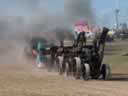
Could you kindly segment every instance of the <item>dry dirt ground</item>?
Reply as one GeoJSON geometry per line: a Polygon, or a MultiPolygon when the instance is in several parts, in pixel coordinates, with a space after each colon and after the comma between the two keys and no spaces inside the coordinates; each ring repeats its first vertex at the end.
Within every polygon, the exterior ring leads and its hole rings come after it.
{"type": "Polygon", "coordinates": [[[48,72],[44,69],[45,70],[39,70],[34,66],[33,62],[23,59],[23,57],[22,56],[18,56],[16,53],[17,50],[11,50],[11,46],[8,46],[8,48],[12,51],[8,51],[4,48],[1,48],[0,53],[0,96],[128,96],[128,75],[126,74],[122,75],[121,73],[117,74],[118,72],[116,73],[117,70],[114,71],[115,73],[111,79],[112,80],[107,81],[97,80],[91,80],[87,81],[79,80],[74,80],[70,78],[66,78],[65,76],[59,76],[57,73],[53,72],[48,72]]]}

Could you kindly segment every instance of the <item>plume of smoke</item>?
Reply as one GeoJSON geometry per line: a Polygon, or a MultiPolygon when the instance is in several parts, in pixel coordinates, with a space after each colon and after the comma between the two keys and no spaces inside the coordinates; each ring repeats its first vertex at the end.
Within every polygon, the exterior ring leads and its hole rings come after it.
{"type": "MultiPolygon", "coordinates": [[[[27,10],[27,11],[31,13],[32,12],[33,14],[26,19],[25,17],[19,16],[21,17],[13,16],[9,17],[9,16],[4,17],[5,19],[0,20],[0,36],[4,35],[6,38],[15,39],[22,39],[24,40],[30,37],[37,36],[41,36],[52,41],[60,39],[60,37],[63,37],[63,39],[68,36],[63,34],[66,33],[71,33],[71,24],[76,20],[86,19],[93,24],[95,24],[95,20],[94,15],[92,11],[91,4],[91,0],[65,0],[65,3],[63,7],[66,9],[62,15],[61,14],[53,15],[50,11],[55,9],[44,10],[46,9],[40,9],[40,0],[13,0],[14,3],[21,7],[24,6],[23,8],[27,10]]],[[[71,37],[73,36],[71,35],[70,35],[71,37]]]]}
{"type": "Polygon", "coordinates": [[[91,4],[92,6],[92,4],[91,0],[66,0],[66,7],[65,8],[67,12],[67,16],[70,21],[73,22],[77,20],[82,20],[80,19],[87,20],[93,25],[97,24],[96,23],[94,14],[91,4]]]}
{"type": "Polygon", "coordinates": [[[61,37],[66,38],[65,37],[64,33],[67,32],[71,33],[71,24],[75,22],[77,20],[85,19],[89,21],[92,25],[95,25],[96,23],[93,11],[92,12],[91,0],[65,0],[65,2],[64,6],[65,10],[63,14],[64,15],[55,15],[47,13],[46,14],[43,10],[42,13],[44,14],[40,14],[36,13],[38,14],[33,18],[35,18],[33,27],[32,28],[33,31],[40,32],[53,32],[49,34],[56,34],[56,37],[52,37],[54,38],[61,39],[58,37],[61,37]],[[56,32],[56,33],[54,32],[55,30],[56,32]]]}
{"type": "MultiPolygon", "coordinates": [[[[49,9],[41,8],[40,7],[40,3],[41,1],[44,2],[43,0],[4,0],[7,1],[10,5],[7,7],[6,5],[5,7],[9,8],[6,10],[10,10],[9,15],[5,16],[3,15],[2,17],[0,14],[0,41],[2,40],[7,44],[5,41],[9,41],[9,45],[12,40],[11,45],[14,45],[16,53],[16,57],[22,58],[22,56],[21,55],[25,52],[23,52],[25,47],[28,45],[26,41],[28,41],[33,37],[41,37],[52,43],[59,41],[57,40],[62,40],[66,38],[71,39],[73,38],[72,29],[72,23],[76,20],[86,19],[90,22],[94,24],[95,24],[95,19],[92,11],[91,4],[91,0],[64,0],[65,2],[64,6],[62,6],[65,10],[62,14],[61,12],[59,13],[58,11],[57,15],[51,13],[53,12],[50,11],[57,11],[53,9],[52,10],[50,6],[49,9]],[[22,11],[23,12],[28,15],[28,14],[30,15],[26,17],[24,16],[16,16],[17,14],[15,13],[19,13],[22,14],[22,11]],[[15,9],[14,10],[10,7],[14,7],[15,5],[15,9]]],[[[2,11],[7,11],[3,9],[2,11]]],[[[1,43],[0,44],[0,45],[4,46],[1,43]]],[[[49,1],[51,0],[46,0],[49,1]]],[[[9,12],[4,12],[7,13],[9,12]]]]}

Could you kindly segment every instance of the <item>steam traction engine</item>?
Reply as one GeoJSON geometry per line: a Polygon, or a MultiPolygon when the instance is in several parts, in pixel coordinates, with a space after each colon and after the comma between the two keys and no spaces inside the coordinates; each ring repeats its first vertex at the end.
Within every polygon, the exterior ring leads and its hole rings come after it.
{"type": "Polygon", "coordinates": [[[75,40],[73,45],[71,46],[64,46],[63,42],[61,42],[61,46],[59,46],[55,48],[52,48],[55,50],[51,50],[52,54],[54,54],[53,59],[54,57],[53,62],[57,67],[58,70],[60,74],[66,73],[67,76],[73,76],[77,79],[83,78],[85,80],[92,78],[93,79],[100,79],[98,78],[102,76],[102,79],[107,80],[109,78],[110,74],[110,66],[107,64],[102,64],[103,59],[104,55],[105,39],[106,41],[107,34],[109,30],[110,29],[108,29],[104,27],[103,30],[103,31],[99,39],[94,39],[93,44],[91,45],[87,45],[86,42],[86,38],[84,32],[82,32],[78,35],[77,40],[75,40]]]}

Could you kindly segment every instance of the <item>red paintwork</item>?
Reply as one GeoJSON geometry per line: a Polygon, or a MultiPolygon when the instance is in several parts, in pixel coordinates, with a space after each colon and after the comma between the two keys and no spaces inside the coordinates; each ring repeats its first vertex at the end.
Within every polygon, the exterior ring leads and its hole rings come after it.
{"type": "Polygon", "coordinates": [[[37,51],[36,50],[32,50],[32,54],[36,56],[37,55],[37,51]]]}
{"type": "Polygon", "coordinates": [[[79,21],[75,23],[75,26],[88,26],[88,21],[79,21]]]}

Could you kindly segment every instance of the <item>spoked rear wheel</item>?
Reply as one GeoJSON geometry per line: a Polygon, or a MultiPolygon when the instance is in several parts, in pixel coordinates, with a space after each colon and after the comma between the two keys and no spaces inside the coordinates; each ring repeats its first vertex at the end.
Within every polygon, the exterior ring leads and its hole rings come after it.
{"type": "Polygon", "coordinates": [[[57,57],[58,61],[58,70],[60,75],[62,75],[64,72],[64,65],[63,67],[64,63],[64,59],[63,56],[59,56],[57,57]]]}
{"type": "Polygon", "coordinates": [[[86,63],[85,63],[83,67],[82,74],[82,76],[84,80],[88,80],[90,77],[90,65],[86,63]]]}
{"type": "Polygon", "coordinates": [[[65,67],[66,65],[65,72],[67,77],[71,75],[71,67],[69,62],[65,62],[65,67]]]}
{"type": "Polygon", "coordinates": [[[74,75],[75,79],[80,79],[81,75],[81,61],[80,57],[76,57],[74,58],[75,62],[75,68],[76,66],[75,70],[75,74],[74,75]]]}
{"type": "Polygon", "coordinates": [[[57,59],[53,60],[53,67],[55,71],[59,72],[59,58],[55,58],[57,59]]]}

